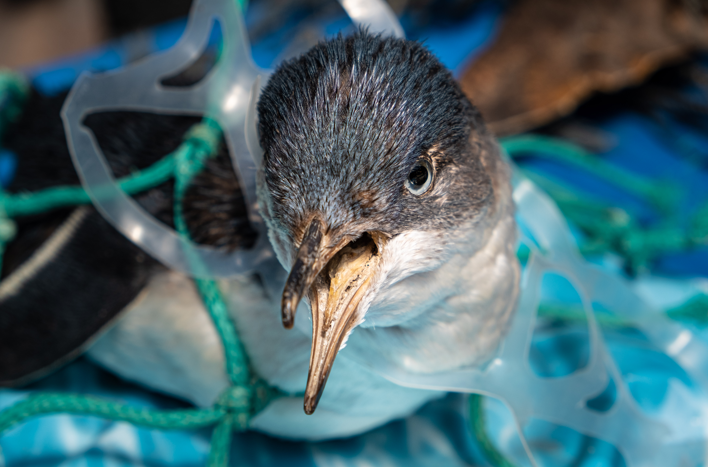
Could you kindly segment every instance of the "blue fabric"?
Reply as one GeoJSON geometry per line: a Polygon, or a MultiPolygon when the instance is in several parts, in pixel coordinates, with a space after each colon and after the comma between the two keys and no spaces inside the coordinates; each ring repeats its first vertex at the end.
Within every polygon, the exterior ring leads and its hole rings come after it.
{"type": "MultiPolygon", "coordinates": [[[[236,435],[232,447],[233,464],[241,466],[316,466],[337,464],[342,466],[367,465],[385,465],[387,460],[403,461],[410,466],[466,465],[474,460],[476,449],[468,431],[464,414],[464,399],[457,394],[431,404],[409,419],[394,422],[357,438],[319,443],[294,443],[251,432],[236,435]]],[[[0,466],[99,466],[103,467],[144,465],[163,466],[202,466],[208,454],[210,433],[207,429],[193,432],[147,430],[126,424],[101,420],[96,418],[64,415],[53,415],[34,419],[8,431],[0,440],[0,466]]],[[[180,402],[122,381],[84,359],[80,359],[40,382],[23,389],[0,391],[0,409],[7,407],[28,393],[45,390],[84,393],[109,398],[139,406],[163,409],[183,408],[180,402]]]]}
{"type": "Polygon", "coordinates": [[[406,30],[407,38],[422,41],[441,61],[448,69],[452,70],[455,76],[459,77],[467,66],[478,57],[493,40],[496,36],[503,7],[503,2],[486,0],[476,7],[473,14],[463,20],[438,22],[421,29],[413,27],[411,17],[402,17],[401,22],[406,30]]]}
{"type": "Polygon", "coordinates": [[[119,47],[112,44],[92,52],[54,63],[43,65],[27,70],[27,74],[31,77],[33,86],[40,92],[49,96],[57,94],[68,89],[83,71],[105,71],[117,68],[124,63],[124,51],[119,47]]]}

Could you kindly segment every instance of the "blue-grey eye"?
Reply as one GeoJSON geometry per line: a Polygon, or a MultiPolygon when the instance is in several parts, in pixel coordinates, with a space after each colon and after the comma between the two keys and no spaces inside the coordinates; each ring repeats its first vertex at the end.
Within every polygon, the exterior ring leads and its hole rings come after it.
{"type": "Polygon", "coordinates": [[[417,161],[407,178],[406,183],[407,188],[413,195],[421,195],[428,191],[433,181],[434,173],[432,166],[427,160],[423,159],[417,161]]]}

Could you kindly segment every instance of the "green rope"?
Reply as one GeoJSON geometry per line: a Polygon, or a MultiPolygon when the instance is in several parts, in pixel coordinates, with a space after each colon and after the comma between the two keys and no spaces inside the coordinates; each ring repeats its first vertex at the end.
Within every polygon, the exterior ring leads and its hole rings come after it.
{"type": "MultiPolygon", "coordinates": [[[[21,193],[10,195],[0,193],[0,209],[3,209],[8,217],[16,217],[37,214],[60,208],[91,203],[91,199],[82,186],[58,186],[30,193],[21,193]]],[[[146,169],[122,178],[117,181],[119,187],[130,196],[155,187],[169,180],[174,173],[175,161],[175,151],[146,169]]]]}
{"type": "Polygon", "coordinates": [[[661,189],[657,191],[657,184],[647,180],[631,172],[627,171],[594,156],[589,152],[574,144],[559,139],[536,135],[524,135],[502,139],[500,143],[512,158],[525,154],[531,154],[535,156],[549,159],[580,167],[587,172],[612,183],[635,195],[645,199],[663,212],[670,212],[678,197],[678,193],[671,185],[661,185],[661,189]]]}
{"type": "Polygon", "coordinates": [[[483,405],[483,396],[476,394],[471,394],[468,399],[470,422],[472,427],[472,431],[485,457],[490,464],[495,467],[514,467],[514,465],[503,456],[495,446],[488,435],[485,422],[485,417],[483,405]]]}
{"type": "Polygon", "coordinates": [[[697,245],[708,245],[708,203],[704,203],[697,211],[689,228],[689,237],[692,244],[697,245]]]}
{"type": "MultiPolygon", "coordinates": [[[[12,218],[37,214],[60,208],[91,203],[90,197],[82,187],[74,186],[61,186],[46,189],[31,193],[8,194],[0,188],[0,271],[2,266],[2,257],[5,249],[5,245],[13,239],[16,233],[16,226],[12,218]]],[[[6,72],[0,72],[0,137],[7,126],[20,115],[21,106],[27,96],[28,84],[18,75],[6,72]]],[[[170,179],[174,173],[175,161],[174,152],[146,169],[120,179],[117,184],[129,195],[136,194],[159,185],[170,179]]]]}
{"type": "MultiPolygon", "coordinates": [[[[678,321],[685,325],[690,323],[701,329],[708,328],[708,295],[701,293],[692,297],[683,304],[664,311],[663,315],[673,320],[678,321]]],[[[583,308],[579,305],[540,303],[537,314],[539,318],[557,319],[573,323],[585,323],[587,318],[583,308]]],[[[636,327],[637,323],[612,314],[599,313],[595,312],[595,319],[600,326],[607,329],[616,329],[636,327]]],[[[651,319],[650,316],[643,319],[651,319]]]]}
{"type": "MultiPolygon", "coordinates": [[[[211,120],[205,120],[202,124],[194,127],[189,133],[186,138],[194,149],[190,151],[178,151],[176,155],[174,218],[176,229],[185,240],[189,242],[189,231],[183,215],[183,198],[194,176],[202,170],[207,159],[216,155],[221,135],[221,129],[211,120]]],[[[195,279],[198,290],[220,334],[224,347],[227,373],[235,386],[243,386],[249,383],[250,376],[246,355],[233,324],[229,317],[225,302],[215,281],[207,279],[195,279]]],[[[196,259],[191,257],[193,265],[196,259]]]]}
{"type": "Polygon", "coordinates": [[[210,426],[218,422],[224,418],[226,412],[219,406],[212,409],[201,409],[160,411],[152,409],[138,408],[124,404],[112,402],[89,396],[83,395],[45,393],[31,396],[0,412],[0,433],[32,416],[63,413],[92,416],[126,422],[145,427],[160,429],[195,429],[210,426]]]}
{"type": "Polygon", "coordinates": [[[8,124],[14,122],[21,114],[23,106],[29,95],[29,85],[25,79],[20,75],[9,70],[0,69],[0,142],[8,126],[8,124]]]}
{"type": "Polygon", "coordinates": [[[693,297],[683,304],[679,306],[670,309],[666,311],[667,316],[672,319],[685,323],[688,322],[701,329],[708,328],[708,295],[704,294],[700,294],[693,297]]]}
{"type": "MultiPolygon", "coordinates": [[[[523,173],[552,197],[566,218],[581,229],[589,237],[580,244],[580,252],[586,255],[600,254],[611,251],[623,256],[630,272],[648,268],[651,261],[664,254],[685,251],[708,243],[708,203],[704,203],[694,214],[688,227],[680,225],[671,215],[654,227],[642,227],[636,216],[623,209],[585,195],[581,196],[550,177],[522,169],[523,173]]],[[[679,190],[662,183],[653,182],[618,168],[567,142],[536,135],[526,135],[502,140],[501,144],[512,158],[517,158],[530,154],[578,166],[591,173],[645,199],[664,213],[672,213],[678,201],[679,190]]]]}
{"type": "MultiPolygon", "coordinates": [[[[218,424],[212,434],[211,449],[207,465],[211,467],[224,466],[228,464],[231,435],[234,430],[242,431],[247,428],[253,404],[254,394],[249,363],[244,349],[232,321],[228,315],[228,310],[218,286],[214,280],[195,278],[194,281],[205,305],[219,333],[223,344],[226,363],[226,371],[233,385],[222,394],[217,405],[227,409],[227,414],[218,424]]],[[[183,199],[192,179],[203,170],[206,159],[216,156],[221,139],[221,130],[213,120],[205,119],[203,123],[192,128],[186,138],[190,150],[178,151],[176,155],[174,210],[174,223],[185,244],[191,242],[188,227],[184,218],[183,199]]],[[[198,259],[191,256],[190,261],[193,267],[199,268],[198,259]]]]}
{"type": "MultiPolygon", "coordinates": [[[[566,218],[584,231],[589,238],[580,244],[580,250],[584,255],[597,254],[613,251],[622,255],[633,270],[643,267],[660,254],[677,251],[683,251],[696,246],[708,244],[708,203],[704,203],[694,214],[690,225],[687,229],[668,221],[654,228],[642,228],[634,216],[622,209],[586,196],[582,197],[551,178],[537,173],[522,169],[523,173],[552,197],[566,218]]],[[[639,195],[664,212],[670,212],[676,201],[677,193],[658,183],[650,183],[634,175],[615,168],[568,143],[537,136],[523,136],[502,141],[502,145],[512,158],[531,153],[578,166],[635,194],[639,195]]],[[[486,457],[493,465],[507,466],[511,465],[488,439],[484,423],[481,395],[471,395],[470,400],[470,416],[472,429],[486,457]]],[[[708,328],[708,295],[699,294],[680,306],[666,311],[665,316],[683,323],[691,323],[700,328],[708,328]]],[[[587,318],[582,307],[541,303],[538,310],[538,317],[585,323],[587,318]]],[[[604,328],[619,328],[636,327],[634,323],[614,315],[595,314],[596,321],[604,328]]],[[[529,248],[521,245],[517,253],[523,263],[529,258],[529,248]]]]}
{"type": "MultiPolygon", "coordinates": [[[[537,311],[537,317],[542,318],[560,320],[572,323],[584,323],[588,320],[583,307],[579,305],[557,304],[541,303],[537,311]]],[[[637,326],[629,321],[615,315],[595,312],[595,319],[600,326],[607,329],[614,329],[632,327],[637,326]]]]}
{"type": "Polygon", "coordinates": [[[248,383],[250,376],[248,370],[248,363],[241,343],[239,339],[235,328],[232,322],[229,318],[227,308],[218,286],[213,280],[195,279],[195,282],[200,293],[220,334],[224,347],[227,373],[233,385],[244,385],[248,383]]]}
{"type": "Polygon", "coordinates": [[[234,424],[233,419],[233,415],[229,414],[216,426],[212,433],[211,446],[207,462],[207,467],[213,467],[228,466],[229,453],[231,444],[231,438],[234,424]]]}
{"type": "MultiPolygon", "coordinates": [[[[82,187],[72,186],[61,186],[46,189],[31,193],[7,194],[0,188],[0,271],[2,267],[2,259],[5,247],[14,237],[16,233],[16,226],[12,218],[37,214],[60,208],[91,203],[90,197],[82,187]]],[[[118,181],[118,185],[129,195],[136,194],[159,185],[170,179],[174,171],[175,161],[172,153],[146,169],[123,178],[118,181]]]]}

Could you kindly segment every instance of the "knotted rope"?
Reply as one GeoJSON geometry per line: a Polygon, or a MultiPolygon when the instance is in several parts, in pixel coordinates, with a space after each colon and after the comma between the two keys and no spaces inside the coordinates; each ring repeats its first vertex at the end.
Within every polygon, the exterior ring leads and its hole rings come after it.
{"type": "Polygon", "coordinates": [[[587,195],[583,196],[545,176],[523,169],[524,174],[546,191],[554,200],[564,215],[588,236],[580,244],[580,252],[587,255],[614,252],[624,258],[628,270],[632,272],[649,268],[651,261],[665,254],[691,250],[697,247],[708,245],[708,203],[704,203],[694,212],[688,225],[681,225],[673,215],[680,200],[680,191],[677,187],[660,182],[654,182],[619,168],[573,144],[538,135],[526,135],[504,139],[500,142],[512,159],[519,159],[530,155],[559,162],[577,167],[617,186],[623,190],[642,199],[655,208],[664,218],[656,226],[644,227],[638,219],[624,209],[593,199],[587,195]]]}
{"type": "MultiPolygon", "coordinates": [[[[267,387],[264,382],[255,380],[249,369],[247,356],[233,323],[229,317],[227,307],[216,282],[211,279],[194,278],[194,280],[201,297],[209,312],[224,345],[226,369],[232,385],[223,392],[215,404],[218,409],[225,411],[225,416],[218,423],[212,434],[212,442],[208,465],[228,465],[228,453],[232,432],[247,429],[254,405],[255,387],[259,386],[262,390],[267,387]]],[[[206,118],[203,123],[192,127],[185,136],[186,147],[178,149],[175,154],[176,163],[174,193],[174,223],[185,244],[190,242],[188,227],[183,215],[183,200],[192,179],[203,170],[206,160],[217,155],[221,140],[221,130],[215,122],[206,118]]],[[[190,257],[193,267],[199,267],[197,257],[190,257]]],[[[269,394],[266,390],[262,395],[269,394]]]]}

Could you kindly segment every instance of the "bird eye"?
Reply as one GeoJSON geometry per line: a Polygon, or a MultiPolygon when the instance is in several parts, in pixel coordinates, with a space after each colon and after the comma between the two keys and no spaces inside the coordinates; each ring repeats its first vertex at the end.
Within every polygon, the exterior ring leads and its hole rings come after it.
{"type": "Polygon", "coordinates": [[[426,159],[422,159],[417,162],[409,174],[406,183],[406,187],[413,195],[421,195],[429,189],[432,183],[433,177],[433,169],[430,163],[426,159]]]}

